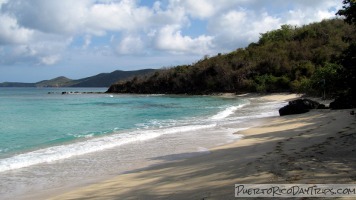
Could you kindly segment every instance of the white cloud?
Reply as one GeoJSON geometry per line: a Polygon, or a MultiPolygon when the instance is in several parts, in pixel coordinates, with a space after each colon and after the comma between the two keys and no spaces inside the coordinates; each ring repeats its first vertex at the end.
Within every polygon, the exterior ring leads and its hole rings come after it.
{"type": "Polygon", "coordinates": [[[86,25],[88,30],[92,29],[95,31],[106,31],[110,30],[117,31],[131,31],[141,29],[146,26],[147,20],[152,16],[152,11],[147,8],[143,7],[138,7],[135,1],[125,0],[115,4],[95,4],[91,6],[89,15],[88,16],[86,25]]]}
{"type": "Polygon", "coordinates": [[[213,37],[209,36],[202,35],[198,37],[194,38],[187,36],[183,36],[180,31],[178,26],[171,26],[167,25],[160,30],[159,31],[156,38],[156,47],[161,50],[167,50],[174,53],[185,53],[204,54],[209,53],[213,45],[212,43],[213,37]]]}
{"type": "MultiPolygon", "coordinates": [[[[2,62],[8,64],[13,64],[26,63],[29,65],[52,65],[56,63],[60,60],[60,54],[65,51],[67,47],[71,42],[71,38],[64,39],[60,37],[48,37],[48,35],[43,35],[39,34],[35,37],[42,38],[42,40],[38,40],[34,39],[36,41],[28,44],[24,44],[12,45],[10,49],[7,50],[8,54],[2,59],[2,62]]],[[[6,45],[5,48],[9,48],[6,45]]]]}
{"type": "Polygon", "coordinates": [[[72,34],[82,29],[87,15],[87,8],[90,4],[90,0],[80,0],[76,1],[68,0],[55,1],[41,0],[33,0],[29,1],[23,0],[13,0],[2,6],[3,11],[7,13],[17,19],[18,24],[26,28],[36,30],[42,32],[48,33],[63,34],[72,34]]]}
{"type": "Polygon", "coordinates": [[[0,14],[0,45],[3,44],[22,44],[28,42],[29,42],[33,35],[34,31],[24,28],[20,27],[17,23],[16,19],[12,18],[9,16],[0,14]]]}
{"type": "MultiPolygon", "coordinates": [[[[243,0],[174,0],[162,1],[156,0],[151,7],[142,6],[143,0],[10,0],[0,0],[0,46],[2,50],[0,62],[10,64],[22,63],[33,64],[54,65],[62,60],[71,60],[67,58],[75,52],[94,57],[100,55],[122,57],[131,55],[152,56],[156,54],[165,55],[174,57],[178,55],[200,55],[211,54],[223,51],[227,52],[246,45],[251,42],[257,41],[260,34],[279,27],[283,24],[301,25],[332,17],[343,4],[338,0],[243,0]]],[[[164,59],[168,61],[172,59],[164,59]]]]}
{"type": "Polygon", "coordinates": [[[179,25],[181,26],[189,24],[189,19],[185,8],[177,5],[178,6],[169,5],[166,9],[162,9],[161,6],[160,2],[156,2],[153,6],[153,12],[151,16],[147,20],[147,24],[149,24],[151,28],[159,28],[163,26],[170,25],[179,25]]]}
{"type": "Polygon", "coordinates": [[[292,3],[296,5],[295,7],[300,7],[309,9],[313,9],[313,8],[317,10],[322,9],[327,9],[334,8],[339,9],[342,7],[342,3],[340,1],[336,0],[322,0],[324,1],[316,0],[297,0],[299,1],[288,0],[289,3],[292,3]]]}
{"type": "Polygon", "coordinates": [[[119,54],[141,54],[144,49],[144,43],[140,37],[138,36],[126,36],[125,38],[121,40],[120,44],[118,45],[116,49],[119,54]]]}
{"type": "Polygon", "coordinates": [[[309,8],[304,8],[306,9],[301,9],[289,10],[288,13],[285,14],[284,19],[285,19],[284,23],[293,25],[297,25],[299,26],[305,24],[331,18],[335,17],[335,12],[330,11],[326,10],[316,10],[309,8]]]}
{"type": "Polygon", "coordinates": [[[260,34],[272,29],[279,28],[280,24],[280,19],[270,16],[266,13],[259,14],[244,10],[238,11],[231,11],[226,13],[211,21],[209,25],[209,29],[212,33],[212,34],[217,36],[215,41],[219,46],[222,50],[236,49],[235,48],[247,45],[247,44],[258,40],[260,34]]]}
{"type": "Polygon", "coordinates": [[[250,42],[257,41],[260,34],[260,33],[264,33],[273,29],[281,28],[280,27],[281,23],[281,19],[280,18],[276,18],[272,16],[268,15],[268,13],[263,13],[257,17],[261,19],[255,21],[252,23],[251,24],[251,30],[248,34],[252,36],[247,40],[250,42]]]}
{"type": "Polygon", "coordinates": [[[283,24],[300,25],[306,24],[334,17],[336,11],[341,7],[341,2],[330,0],[321,1],[317,0],[297,0],[299,1],[289,0],[261,1],[255,0],[249,1],[241,1],[237,4],[229,4],[230,7],[220,6],[221,10],[208,20],[209,21],[208,29],[211,35],[217,36],[214,42],[222,51],[230,51],[238,47],[242,47],[252,42],[258,41],[260,34],[278,28],[283,24]]]}
{"type": "MultiPolygon", "coordinates": [[[[188,13],[194,17],[203,18],[201,19],[210,17],[214,15],[216,11],[216,7],[214,5],[211,1],[201,0],[187,0],[185,1],[180,1],[178,2],[182,4],[182,6],[186,8],[188,13]]],[[[215,0],[215,4],[217,4],[216,2],[215,0]]]]}
{"type": "Polygon", "coordinates": [[[50,56],[46,56],[40,57],[40,62],[43,64],[48,65],[52,65],[58,62],[60,58],[60,55],[48,55],[50,56]]]}
{"type": "Polygon", "coordinates": [[[218,0],[220,1],[212,0],[170,0],[169,8],[170,7],[175,9],[178,8],[183,8],[189,16],[193,17],[194,18],[204,19],[208,19],[225,10],[234,9],[241,7],[239,6],[245,4],[249,2],[248,0],[218,0]]]}

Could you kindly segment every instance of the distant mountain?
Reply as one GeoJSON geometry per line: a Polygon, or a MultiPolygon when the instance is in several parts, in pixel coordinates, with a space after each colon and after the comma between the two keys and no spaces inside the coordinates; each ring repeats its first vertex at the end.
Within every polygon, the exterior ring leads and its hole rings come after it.
{"type": "Polygon", "coordinates": [[[73,87],[108,87],[112,84],[118,81],[124,80],[138,75],[143,75],[151,73],[155,71],[157,71],[153,69],[142,69],[144,70],[130,71],[125,71],[117,70],[110,73],[103,73],[93,76],[77,80],[76,79],[76,83],[71,86],[73,87]]]}
{"type": "Polygon", "coordinates": [[[9,82],[0,83],[0,87],[108,87],[112,84],[118,81],[126,80],[130,78],[135,76],[149,74],[157,70],[154,69],[142,69],[144,70],[129,71],[125,71],[117,70],[110,73],[103,73],[93,76],[77,80],[73,80],[63,76],[58,77],[53,79],[40,81],[41,82],[31,83],[9,82]]]}
{"type": "Polygon", "coordinates": [[[0,83],[0,87],[36,87],[35,83],[28,83],[12,82],[2,82],[4,83],[0,83]]]}
{"type": "Polygon", "coordinates": [[[72,85],[73,85],[74,80],[69,79],[69,78],[62,76],[49,80],[46,80],[35,83],[35,87],[68,87],[72,85]]]}

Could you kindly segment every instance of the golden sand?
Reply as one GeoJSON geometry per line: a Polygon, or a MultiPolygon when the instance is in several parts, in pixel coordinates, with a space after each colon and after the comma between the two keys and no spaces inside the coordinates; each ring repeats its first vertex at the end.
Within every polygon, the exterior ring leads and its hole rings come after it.
{"type": "MultiPolygon", "coordinates": [[[[317,183],[321,184],[356,183],[356,117],[349,114],[350,110],[333,111],[329,110],[315,110],[308,113],[281,117],[266,118],[262,125],[238,133],[245,136],[239,141],[212,149],[210,154],[186,159],[118,176],[111,179],[81,188],[77,188],[72,191],[50,198],[59,200],[70,199],[234,199],[234,184],[242,183],[246,184],[261,183],[317,183]]],[[[278,96],[269,95],[265,98],[274,99],[288,99],[298,97],[294,95],[287,97],[282,95],[278,96]]]]}

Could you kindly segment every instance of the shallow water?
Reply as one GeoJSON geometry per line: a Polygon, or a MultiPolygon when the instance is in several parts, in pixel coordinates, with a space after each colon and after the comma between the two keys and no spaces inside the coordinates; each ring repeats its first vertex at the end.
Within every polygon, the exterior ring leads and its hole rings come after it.
{"type": "Polygon", "coordinates": [[[105,91],[105,88],[90,89],[70,88],[55,89],[51,88],[0,88],[0,155],[0,196],[5,198],[22,197],[32,191],[42,192],[46,191],[86,184],[108,177],[139,168],[188,157],[203,153],[208,153],[209,148],[230,142],[240,137],[233,132],[253,126],[254,119],[277,115],[277,109],[285,102],[268,102],[257,99],[237,98],[229,98],[206,96],[148,95],[75,94],[61,95],[61,91],[105,91]]]}

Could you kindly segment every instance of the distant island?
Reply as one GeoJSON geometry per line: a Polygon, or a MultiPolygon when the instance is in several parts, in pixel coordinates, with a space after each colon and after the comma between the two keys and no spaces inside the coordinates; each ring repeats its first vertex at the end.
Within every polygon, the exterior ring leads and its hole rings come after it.
{"type": "Polygon", "coordinates": [[[0,87],[108,87],[112,84],[118,81],[128,79],[135,76],[139,75],[143,75],[153,73],[156,69],[142,69],[144,70],[129,71],[125,71],[117,70],[110,73],[101,73],[97,75],[89,77],[76,80],[73,80],[66,77],[62,76],[49,80],[44,80],[39,82],[33,83],[28,83],[8,82],[0,83],[0,87]]]}

